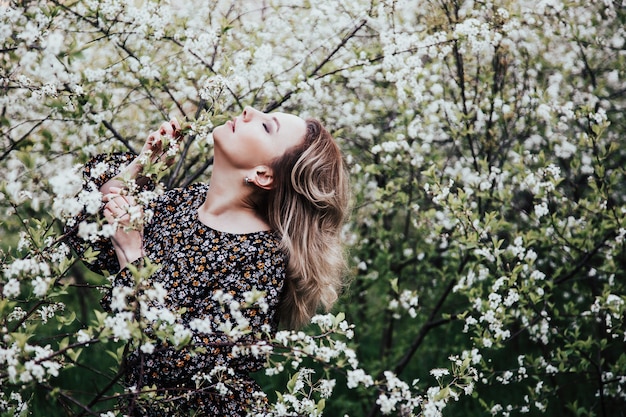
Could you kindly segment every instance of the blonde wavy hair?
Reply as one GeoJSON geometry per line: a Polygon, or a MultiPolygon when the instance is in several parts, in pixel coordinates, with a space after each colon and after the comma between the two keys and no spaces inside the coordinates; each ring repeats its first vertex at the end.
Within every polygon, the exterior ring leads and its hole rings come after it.
{"type": "Polygon", "coordinates": [[[337,299],[343,285],[346,269],[345,252],[341,240],[341,231],[347,217],[350,202],[348,176],[341,152],[329,132],[316,119],[308,119],[306,133],[302,144],[290,149],[281,157],[272,162],[274,177],[273,187],[265,196],[266,217],[272,229],[280,234],[282,250],[288,255],[287,274],[278,314],[281,325],[290,328],[298,328],[308,323],[321,305],[327,312],[337,299]]]}

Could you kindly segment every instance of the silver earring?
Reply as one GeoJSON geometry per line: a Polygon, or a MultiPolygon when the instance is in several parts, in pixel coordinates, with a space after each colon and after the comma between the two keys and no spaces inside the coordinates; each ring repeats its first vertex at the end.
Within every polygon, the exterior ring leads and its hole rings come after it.
{"type": "Polygon", "coordinates": [[[250,183],[250,179],[249,177],[245,177],[244,179],[244,183],[247,185],[251,184],[250,183]]]}

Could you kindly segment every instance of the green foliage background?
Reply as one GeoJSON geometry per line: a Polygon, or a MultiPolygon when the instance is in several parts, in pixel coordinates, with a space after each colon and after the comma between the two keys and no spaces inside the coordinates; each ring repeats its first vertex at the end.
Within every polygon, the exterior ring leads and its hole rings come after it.
{"type": "MultiPolygon", "coordinates": [[[[437,380],[430,369],[452,367],[449,357],[475,350],[477,379],[473,392],[445,392],[445,416],[528,415],[623,416],[626,409],[626,362],[624,216],[626,209],[624,96],[626,91],[625,6],[616,2],[550,1],[387,1],[217,2],[177,5],[157,1],[127,3],[112,1],[12,2],[2,7],[0,124],[1,128],[0,261],[6,269],[17,260],[42,257],[52,264],[54,281],[44,298],[34,296],[29,283],[33,276],[21,275],[21,296],[0,298],[4,350],[17,340],[62,350],[81,328],[97,327],[100,290],[106,279],[88,272],[75,257],[54,263],[45,253],[63,242],[63,224],[53,210],[55,198],[49,178],[101,151],[138,150],[143,137],[171,115],[190,121],[193,129],[183,149],[181,161],[163,180],[167,188],[209,178],[211,158],[210,128],[237,113],[246,105],[318,117],[326,123],[345,153],[352,179],[355,207],[345,233],[352,269],[348,288],[335,309],[356,325],[353,346],[363,369],[381,382],[385,371],[393,371],[425,398],[429,387],[455,383],[455,373],[437,380]],[[37,314],[39,307],[60,302],[66,307],[45,324],[37,314]],[[17,305],[30,314],[22,322],[8,319],[17,305]],[[227,81],[219,95],[214,88],[216,75],[227,81]]],[[[113,407],[117,385],[110,385],[125,345],[108,342],[67,350],[61,374],[43,383],[8,384],[6,363],[0,363],[3,399],[17,391],[30,401],[31,415],[84,415],[113,407]]],[[[324,415],[378,416],[380,387],[346,389],[346,367],[312,363],[312,367],[337,379],[335,393],[326,401],[324,415]]],[[[260,376],[267,393],[283,390],[289,377],[260,376]]]]}

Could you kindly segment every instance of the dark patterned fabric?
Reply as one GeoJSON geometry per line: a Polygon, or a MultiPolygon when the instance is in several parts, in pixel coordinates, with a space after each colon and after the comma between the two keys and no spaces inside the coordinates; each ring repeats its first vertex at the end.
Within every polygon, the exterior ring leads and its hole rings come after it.
{"type": "MultiPolygon", "coordinates": [[[[75,219],[75,223],[65,229],[68,242],[75,250],[79,257],[83,258],[85,265],[91,270],[99,274],[114,273],[119,270],[119,264],[117,260],[113,246],[109,238],[101,238],[94,242],[86,242],[76,235],[78,225],[83,221],[94,221],[89,214],[83,212],[75,219]],[[89,248],[98,254],[87,263],[83,257],[89,248]]],[[[103,154],[93,158],[85,164],[83,171],[83,188],[90,190],[92,186],[98,189],[110,179],[116,176],[123,167],[131,163],[137,157],[132,153],[114,153],[112,154],[103,154]],[[94,175],[96,166],[103,163],[107,165],[106,170],[98,175],[94,175]]],[[[154,189],[154,183],[146,179],[143,183],[142,189],[154,189]]]]}
{"type": "MultiPolygon", "coordinates": [[[[262,369],[265,362],[263,357],[232,355],[232,344],[224,334],[215,330],[221,324],[232,319],[228,305],[223,306],[212,297],[220,291],[231,295],[232,300],[243,304],[246,292],[256,290],[264,292],[267,309],[257,307],[241,310],[250,324],[250,333],[237,343],[251,344],[263,338],[262,334],[274,334],[277,328],[276,313],[285,274],[286,257],[279,248],[279,241],[274,233],[267,231],[243,234],[235,234],[218,231],[202,223],[197,216],[197,210],[204,200],[209,186],[197,184],[184,189],[171,190],[149,203],[144,209],[153,211],[153,218],[144,228],[144,247],[147,257],[160,268],[151,276],[151,283],[160,283],[167,292],[164,303],[171,312],[184,310],[177,323],[187,327],[195,319],[210,319],[214,331],[210,334],[193,331],[191,346],[178,350],[164,342],[158,343],[152,353],[143,353],[139,348],[128,356],[125,367],[128,385],[138,387],[156,386],[160,400],[151,405],[144,401],[128,401],[125,413],[135,416],[245,416],[247,410],[257,401],[255,393],[260,389],[247,373],[262,369]],[[199,373],[207,373],[219,366],[231,368],[233,373],[226,384],[227,394],[219,393],[214,380],[210,383],[205,382],[198,390],[192,377],[199,373]],[[205,354],[194,351],[199,347],[205,348],[205,354]]],[[[132,275],[127,266],[116,275],[113,286],[134,286],[132,275]]],[[[118,264],[114,252],[105,263],[101,257],[97,268],[110,271],[118,264]]],[[[110,292],[103,300],[105,308],[111,300],[110,292]]]]}

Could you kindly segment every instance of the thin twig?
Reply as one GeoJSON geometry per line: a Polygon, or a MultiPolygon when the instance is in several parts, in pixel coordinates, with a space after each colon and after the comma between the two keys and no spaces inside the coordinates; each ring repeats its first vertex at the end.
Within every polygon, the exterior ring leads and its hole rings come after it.
{"type": "Polygon", "coordinates": [[[105,127],[113,134],[115,138],[124,144],[132,153],[137,154],[137,153],[128,140],[125,139],[112,125],[109,121],[105,120],[101,121],[105,127]]]}

